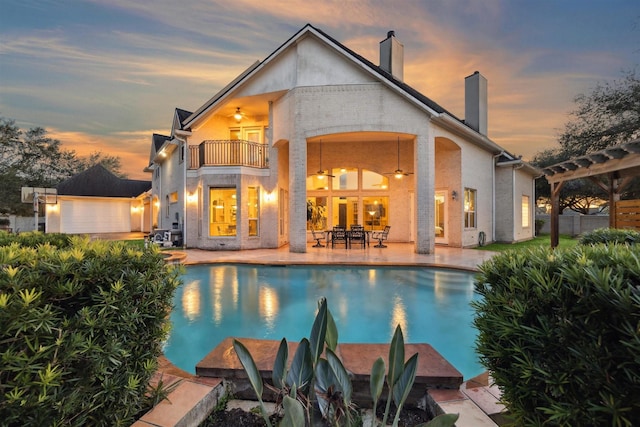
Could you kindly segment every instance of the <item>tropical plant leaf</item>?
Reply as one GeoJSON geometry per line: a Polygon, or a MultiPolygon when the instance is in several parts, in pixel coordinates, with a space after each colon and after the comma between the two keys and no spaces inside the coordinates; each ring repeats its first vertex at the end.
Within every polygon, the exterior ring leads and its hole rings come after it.
{"type": "Polygon", "coordinates": [[[303,405],[297,400],[289,396],[284,396],[283,402],[284,412],[284,416],[279,425],[281,427],[299,427],[305,425],[305,418],[303,405]]]}
{"type": "Polygon", "coordinates": [[[330,388],[336,381],[331,368],[327,360],[321,357],[316,365],[314,387],[318,401],[318,405],[322,415],[325,419],[328,415],[329,407],[329,401],[327,397],[330,388]]]}
{"type": "Polygon", "coordinates": [[[286,371],[286,366],[288,359],[288,346],[287,342],[285,338],[283,338],[280,343],[278,351],[275,358],[274,363],[272,374],[272,380],[275,387],[279,389],[283,389],[285,385],[286,371]]]}
{"type": "Polygon", "coordinates": [[[442,414],[437,416],[430,421],[426,423],[422,423],[414,427],[455,427],[455,422],[459,419],[459,414],[442,414]]]}
{"type": "Polygon", "coordinates": [[[404,370],[404,341],[401,327],[398,325],[394,333],[389,349],[389,369],[387,377],[387,384],[391,390],[404,370]]]}
{"type": "Polygon", "coordinates": [[[326,393],[329,387],[337,381],[333,377],[333,373],[329,364],[327,360],[321,357],[316,365],[315,374],[315,382],[314,386],[316,390],[322,393],[326,393]]]}
{"type": "Polygon", "coordinates": [[[258,399],[262,399],[263,388],[263,384],[261,376],[253,359],[247,348],[238,340],[234,339],[233,343],[235,351],[248,376],[252,386],[257,395],[258,399]]]}
{"type": "Polygon", "coordinates": [[[318,300],[318,313],[317,313],[312,327],[309,341],[310,345],[312,359],[314,366],[320,357],[324,349],[324,345],[327,328],[327,303],[326,298],[323,297],[318,300]]]}
{"type": "Polygon", "coordinates": [[[287,374],[287,384],[291,387],[295,384],[298,389],[304,392],[308,390],[311,379],[313,376],[313,363],[309,341],[304,337],[300,342],[295,354],[290,368],[287,374]]]}
{"type": "Polygon", "coordinates": [[[401,409],[401,408],[409,394],[414,383],[417,369],[418,353],[415,353],[406,363],[402,374],[394,387],[393,392],[394,401],[396,405],[398,415],[401,409]]]}
{"type": "Polygon", "coordinates": [[[370,378],[370,390],[372,398],[375,404],[379,399],[382,393],[384,383],[385,375],[385,369],[386,369],[384,360],[382,357],[378,357],[378,359],[374,362],[371,373],[370,378]]]}
{"type": "Polygon", "coordinates": [[[338,341],[338,336],[339,336],[337,327],[334,319],[329,309],[327,309],[327,325],[325,338],[325,342],[328,348],[335,352],[337,347],[338,341]]]}
{"type": "Polygon", "coordinates": [[[352,386],[351,379],[343,364],[333,351],[327,348],[326,354],[328,363],[330,366],[336,381],[336,384],[342,392],[345,405],[346,408],[350,406],[352,394],[352,386]]]}

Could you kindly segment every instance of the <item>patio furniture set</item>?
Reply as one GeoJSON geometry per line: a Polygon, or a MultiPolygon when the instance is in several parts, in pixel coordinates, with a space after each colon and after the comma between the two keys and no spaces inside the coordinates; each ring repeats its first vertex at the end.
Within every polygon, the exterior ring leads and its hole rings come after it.
{"type": "Polygon", "coordinates": [[[363,226],[354,224],[348,229],[343,226],[334,226],[332,230],[318,231],[311,229],[313,238],[317,243],[312,247],[326,247],[322,242],[323,240],[328,248],[330,242],[332,249],[337,245],[344,245],[346,249],[351,248],[353,244],[359,244],[363,248],[370,246],[370,239],[378,240],[378,244],[373,247],[379,248],[384,248],[388,247],[382,243],[387,240],[390,226],[385,226],[383,230],[373,231],[369,230],[365,230],[363,226]]]}

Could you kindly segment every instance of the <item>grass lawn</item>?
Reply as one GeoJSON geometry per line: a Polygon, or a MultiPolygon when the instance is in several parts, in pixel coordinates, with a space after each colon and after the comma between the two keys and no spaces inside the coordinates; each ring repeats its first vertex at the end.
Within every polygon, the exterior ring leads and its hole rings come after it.
{"type": "Polygon", "coordinates": [[[144,239],[137,239],[135,240],[122,240],[122,242],[129,246],[135,247],[139,249],[145,248],[144,247],[144,239]]]}
{"type": "MultiPolygon", "coordinates": [[[[499,252],[514,249],[524,249],[532,247],[543,246],[550,247],[550,234],[542,234],[531,240],[511,244],[507,243],[493,243],[482,247],[478,247],[475,249],[499,252]]],[[[574,246],[578,243],[578,238],[573,238],[567,235],[560,235],[558,248],[570,248],[574,246]]]]}

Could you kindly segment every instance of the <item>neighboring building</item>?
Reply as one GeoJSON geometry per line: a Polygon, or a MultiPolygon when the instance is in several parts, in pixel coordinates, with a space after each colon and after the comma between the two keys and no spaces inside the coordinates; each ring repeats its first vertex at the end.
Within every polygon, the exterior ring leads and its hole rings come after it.
{"type": "Polygon", "coordinates": [[[380,66],[375,65],[313,26],[308,24],[264,60],[251,66],[193,113],[176,109],[170,136],[153,135],[148,171],[153,173],[152,197],[159,208],[153,212],[154,228],[182,230],[186,247],[234,250],[279,247],[289,243],[291,252],[306,252],[311,227],[328,229],[335,225],[363,224],[367,230],[391,226],[389,242],[414,242],[416,253],[432,253],[435,243],[464,248],[478,245],[479,239],[513,242],[534,237],[534,177],[540,173],[487,138],[487,80],[476,71],[465,79],[465,120],[460,120],[445,109],[403,82],[403,47],[391,31],[380,44],[380,66]]]}
{"type": "Polygon", "coordinates": [[[151,182],[147,181],[123,179],[116,176],[99,164],[64,181],[57,186],[57,204],[46,204],[46,232],[58,232],[70,234],[107,233],[142,231],[146,232],[150,231],[151,217],[150,196],[151,182]]]}

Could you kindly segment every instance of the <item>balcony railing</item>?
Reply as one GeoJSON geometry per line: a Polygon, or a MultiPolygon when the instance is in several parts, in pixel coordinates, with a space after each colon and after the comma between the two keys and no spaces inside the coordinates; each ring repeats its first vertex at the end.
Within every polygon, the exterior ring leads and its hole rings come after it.
{"type": "Polygon", "coordinates": [[[265,144],[242,140],[206,140],[197,145],[193,145],[189,146],[190,161],[189,169],[197,169],[204,166],[246,166],[258,168],[268,168],[267,148],[265,144]]]}

